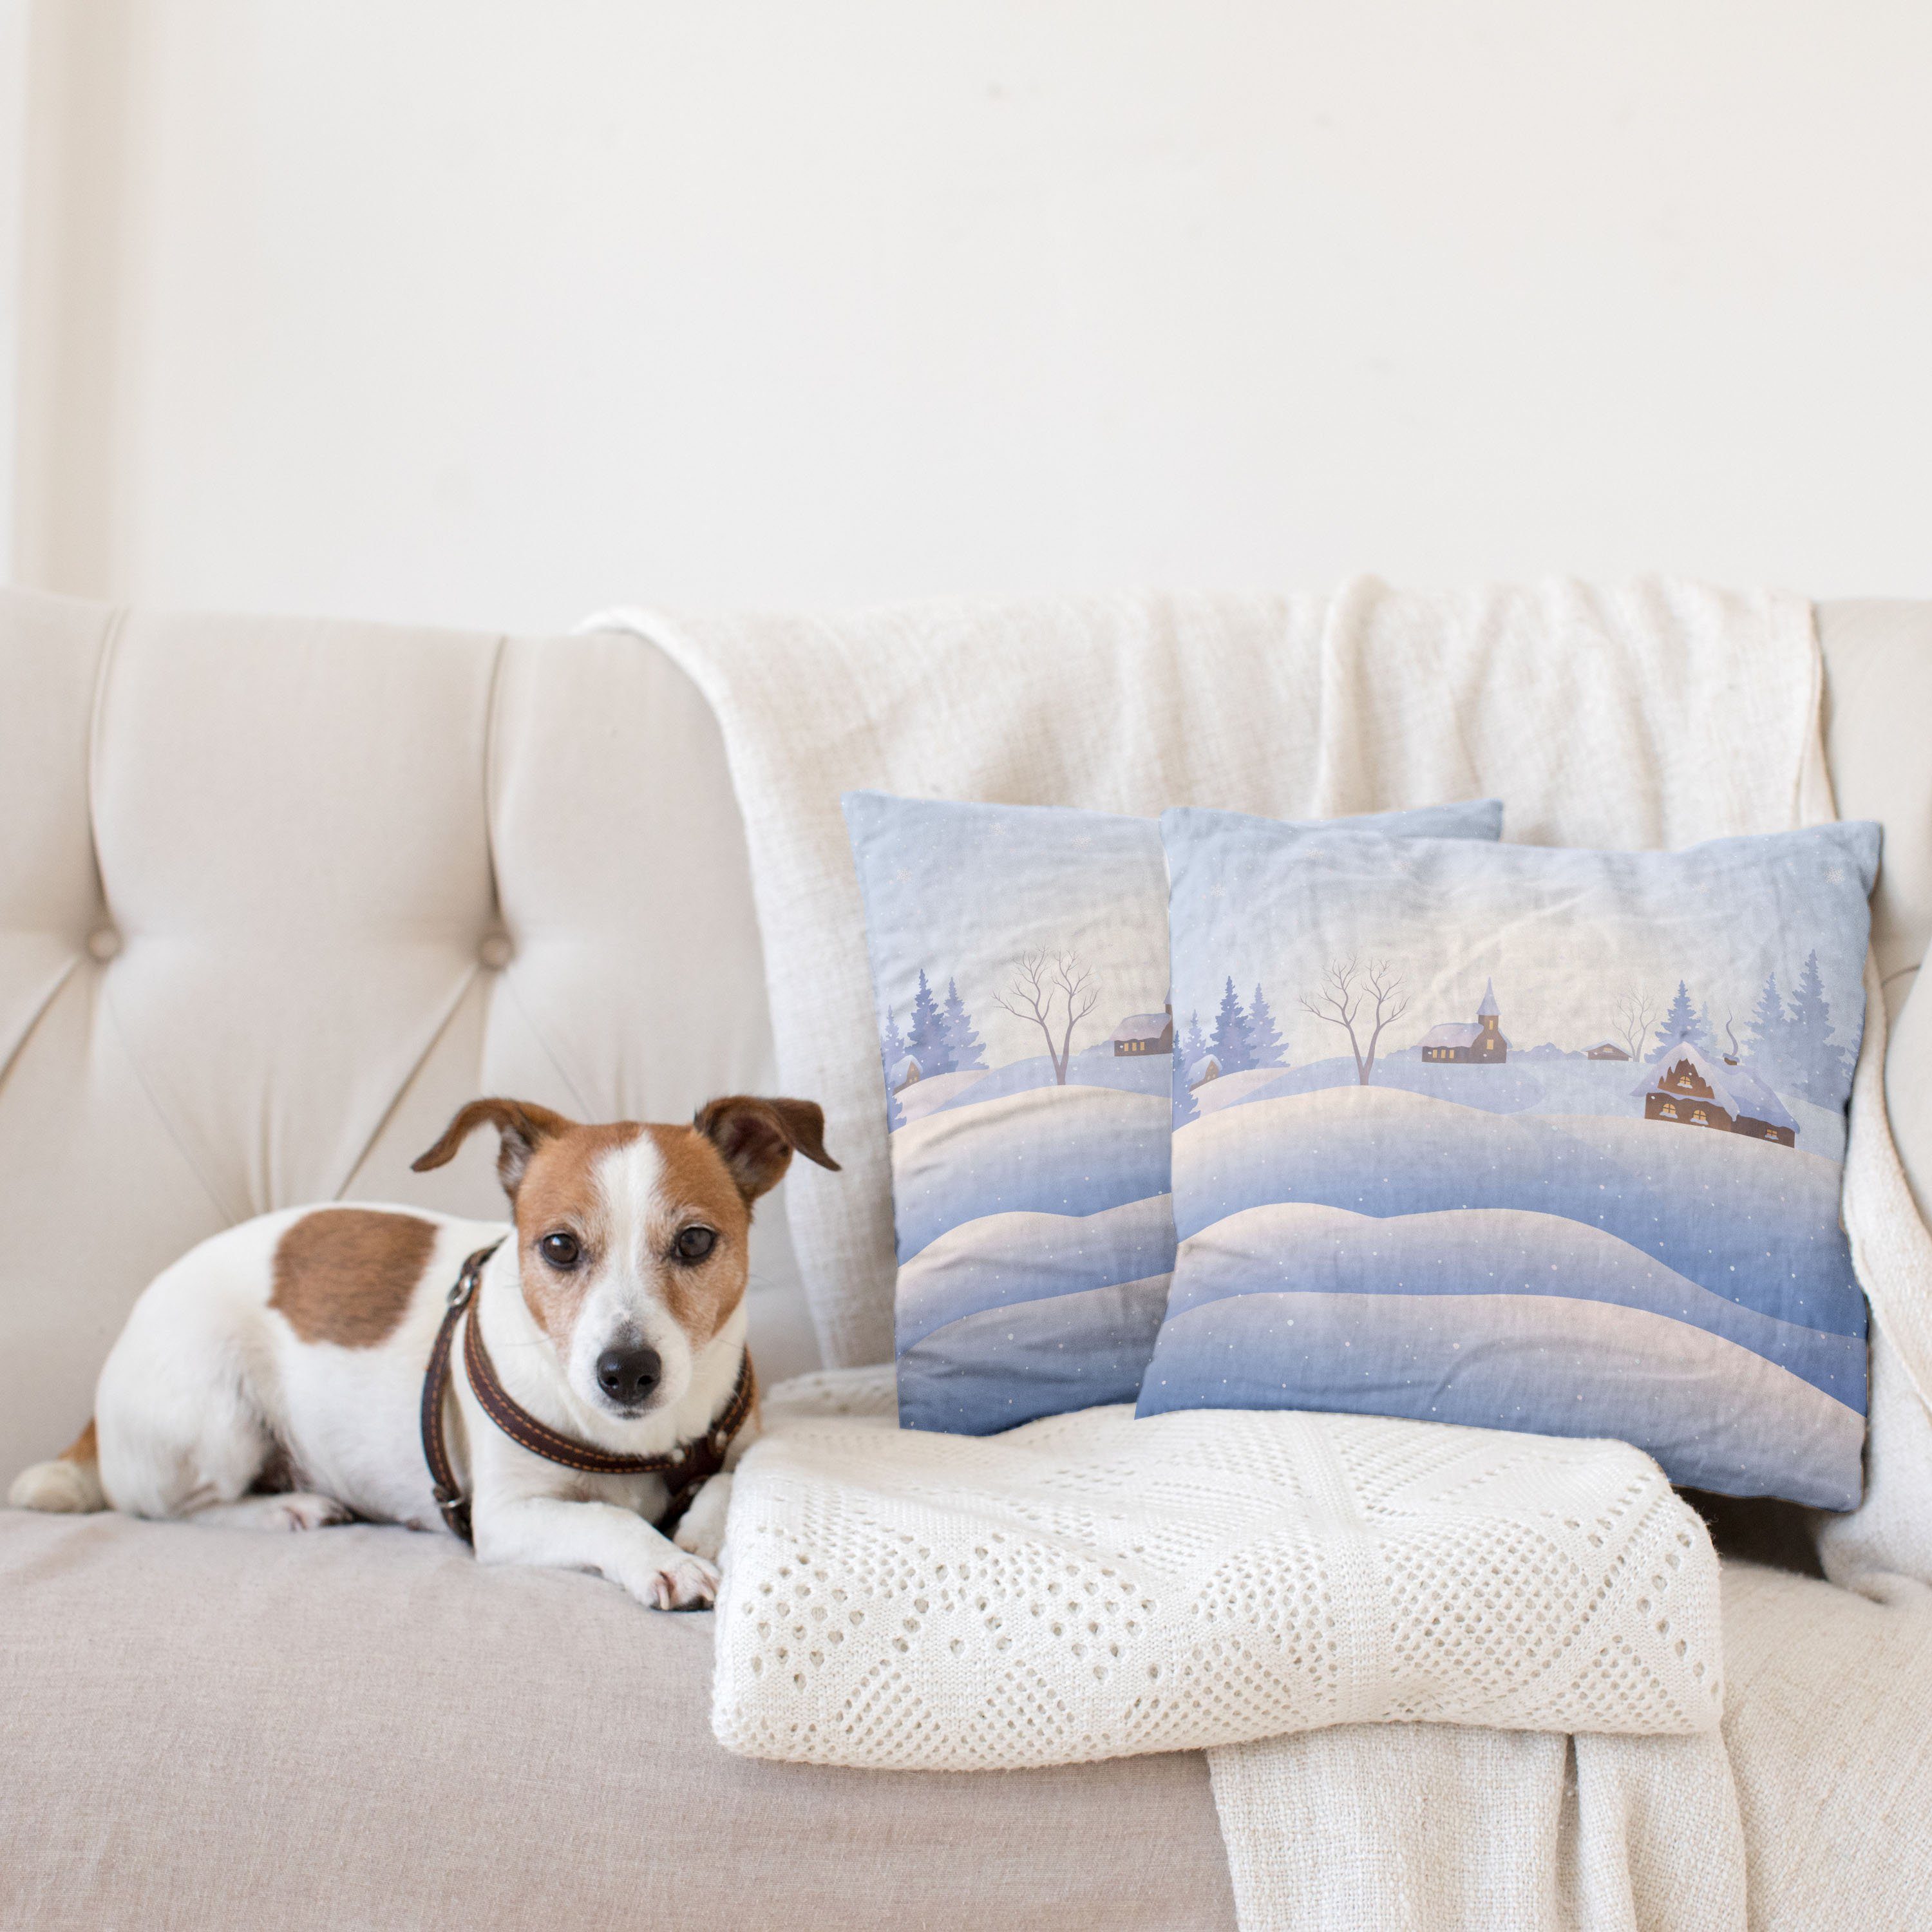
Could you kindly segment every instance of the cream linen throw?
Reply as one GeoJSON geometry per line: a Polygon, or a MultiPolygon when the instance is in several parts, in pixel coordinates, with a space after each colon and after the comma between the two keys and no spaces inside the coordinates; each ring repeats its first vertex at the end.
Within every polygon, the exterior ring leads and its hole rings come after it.
{"type": "MultiPolygon", "coordinates": [[[[1814,823],[1833,815],[1819,724],[1822,670],[1808,604],[1657,580],[1604,590],[1565,582],[1424,597],[1363,580],[1329,598],[1162,597],[917,606],[838,619],[676,619],[622,612],[592,621],[648,635],[691,674],[718,714],[746,818],[782,1078],[824,1102],[844,1176],[801,1175],[790,1192],[792,1227],[824,1348],[836,1364],[886,1360],[891,1350],[892,1249],[887,1164],[859,896],[837,801],[851,787],[1150,814],[1180,802],[1310,818],[1499,794],[1514,840],[1640,849],[1814,823]]],[[[1244,1928],[1521,1923],[1712,1927],[1742,1924],[1742,1850],[1728,1770],[1713,1732],[1616,1738],[1344,1723],[1210,1752],[1244,1928]]],[[[1898,1228],[1869,1038],[1846,1198],[1865,1285],[1916,1399],[1932,1320],[1911,1290],[1912,1236],[1898,1228]]],[[[741,1472],[720,1640],[720,1698],[734,1694],[733,1600],[790,1582],[751,1555],[774,1540],[743,1534],[788,1481],[814,1482],[812,1426],[790,1448],[782,1428],[741,1472]]],[[[874,1426],[872,1472],[916,1511],[918,1486],[890,1446],[905,1439],[874,1426]]],[[[1215,1576],[1201,1612],[1238,1626],[1245,1612],[1232,1578],[1215,1576]]]]}
{"type": "Polygon", "coordinates": [[[586,626],[632,629],[652,639],[691,675],[718,715],[746,824],[782,1082],[821,1102],[843,1173],[795,1172],[787,1181],[788,1214],[826,1361],[838,1366],[891,1360],[895,1260],[888,1160],[862,906],[838,797],[848,788],[1022,804],[1060,804],[1145,816],[1189,803],[1286,818],[1324,818],[1492,796],[1506,801],[1505,837],[1516,842],[1639,850],[1819,821],[1834,816],[1818,724],[1822,670],[1807,602],[1652,580],[1606,590],[1566,581],[1423,596],[1362,580],[1329,598],[1191,596],[912,605],[837,617],[680,617],[607,611],[586,626]]]}

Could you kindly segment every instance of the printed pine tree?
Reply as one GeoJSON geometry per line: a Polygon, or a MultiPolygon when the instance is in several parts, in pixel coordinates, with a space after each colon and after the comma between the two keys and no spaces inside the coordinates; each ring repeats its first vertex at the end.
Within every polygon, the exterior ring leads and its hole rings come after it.
{"type": "Polygon", "coordinates": [[[1246,1070],[1252,1064],[1246,1021],[1229,976],[1216,1018],[1211,1048],[1220,1064],[1223,1076],[1246,1070]]]}
{"type": "Polygon", "coordinates": [[[1208,1050],[1196,1013],[1190,1014],[1189,1029],[1184,1038],[1177,1027],[1173,1052],[1173,1126],[1177,1129],[1198,1118],[1198,1108],[1188,1083],[1188,1072],[1208,1050]]]}
{"type": "Polygon", "coordinates": [[[1789,1054],[1790,1025],[1774,971],[1768,975],[1747,1026],[1745,1037],[1748,1054],[1760,1076],[1774,1086],[1784,1079],[1789,1054]]]}
{"type": "Polygon", "coordinates": [[[1283,1042],[1261,986],[1256,986],[1246,1022],[1250,1066],[1256,1068],[1286,1065],[1283,1042]]]}
{"type": "Polygon", "coordinates": [[[1208,1042],[1201,1028],[1197,1012],[1190,1012],[1189,1028],[1186,1040],[1184,1056],[1186,1069],[1190,1070],[1208,1052],[1208,1042]]]}
{"type": "Polygon", "coordinates": [[[1655,1034],[1656,1048],[1647,1058],[1650,1064],[1660,1063],[1670,1050],[1685,1040],[1697,1042],[1699,1024],[1698,1016],[1685,982],[1680,980],[1675,998],[1655,1034]]]}
{"type": "Polygon", "coordinates": [[[1715,1036],[1712,1029],[1709,1008],[1707,1004],[1697,1014],[1690,1036],[1692,1043],[1708,1055],[1716,1053],[1715,1036]]]}
{"type": "Polygon", "coordinates": [[[904,1124],[904,1116],[892,1083],[893,1072],[906,1052],[905,1043],[896,1018],[896,1010],[889,1008],[887,1022],[880,1038],[881,1065],[886,1094],[889,1133],[904,1124]]]}
{"type": "Polygon", "coordinates": [[[919,1066],[922,1078],[928,1078],[953,1070],[945,1016],[933,994],[924,969],[921,969],[910,1012],[906,1047],[919,1066]]]}
{"type": "Polygon", "coordinates": [[[1184,1044],[1178,1031],[1171,1054],[1172,1071],[1172,1126],[1177,1130],[1198,1118],[1198,1110],[1186,1078],[1188,1066],[1184,1044]]]}
{"type": "Polygon", "coordinates": [[[944,1013],[947,1048],[952,1071],[982,1070],[986,1066],[982,1044],[964,1007],[954,979],[950,977],[944,1013]]]}
{"type": "Polygon", "coordinates": [[[1820,1106],[1842,1106],[1850,1071],[1851,1056],[1833,1042],[1831,1018],[1815,950],[1810,955],[1790,999],[1787,1033],[1786,1077],[1803,1096],[1820,1106]]]}

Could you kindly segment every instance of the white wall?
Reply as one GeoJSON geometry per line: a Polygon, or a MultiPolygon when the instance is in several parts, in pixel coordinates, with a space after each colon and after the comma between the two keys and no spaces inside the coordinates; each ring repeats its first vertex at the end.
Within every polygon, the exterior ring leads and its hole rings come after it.
{"type": "Polygon", "coordinates": [[[552,628],[610,600],[765,604],[1120,584],[1322,585],[1360,568],[1410,582],[1661,568],[1816,592],[1932,593],[1932,14],[1904,1],[1838,9],[1754,0],[1210,4],[1188,0],[36,0],[23,128],[16,571],[25,581],[142,599],[552,628]]]}
{"type": "Polygon", "coordinates": [[[25,256],[26,127],[29,38],[28,0],[0,0],[0,582],[12,576],[12,545],[16,518],[15,467],[21,441],[17,380],[22,349],[20,310],[25,256]]]}

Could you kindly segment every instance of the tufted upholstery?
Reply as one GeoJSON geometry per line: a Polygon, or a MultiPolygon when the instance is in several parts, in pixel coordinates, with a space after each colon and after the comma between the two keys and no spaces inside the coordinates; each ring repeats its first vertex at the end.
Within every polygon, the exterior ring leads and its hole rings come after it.
{"type": "MultiPolygon", "coordinates": [[[[484,1136],[442,1172],[417,1177],[407,1167],[463,1100],[489,1090],[535,1099],[581,1118],[685,1118],[712,1093],[770,1088],[771,1038],[744,849],[715,723],[689,682],[649,646],[616,635],[530,640],[297,621],[158,616],[14,593],[0,596],[0,771],[6,778],[0,859],[0,1210],[11,1234],[0,1247],[0,1469],[12,1470],[67,1440],[89,1409],[94,1375],[134,1296],[161,1264],[230,1221],[277,1206],[340,1196],[397,1200],[488,1216],[503,1211],[484,1136]]],[[[770,1204],[754,1230],[753,1325],[768,1376],[814,1363],[778,1203],[770,1204]]]]}
{"type": "MultiPolygon", "coordinates": [[[[691,684],[646,644],[616,635],[536,641],[314,622],[156,616],[18,595],[0,598],[0,1478],[68,1439],[124,1312],[155,1269],[234,1216],[338,1194],[494,1214],[500,1199],[482,1142],[427,1178],[406,1169],[463,1099],[494,1089],[592,1116],[682,1117],[710,1092],[770,1084],[770,1034],[743,842],[716,724],[691,684]]],[[[703,1717],[710,1620],[650,1618],[599,1581],[538,1570],[483,1572],[448,1540],[365,1528],[286,1539],[8,1512],[0,1540],[0,1692],[18,1744],[0,1760],[0,1918],[39,1925],[588,1922],[686,1898],[746,1927],[1084,1924],[1098,1869],[1111,1926],[1223,1928],[1234,1917],[1204,1763],[1198,1755],[1007,1774],[991,1785],[745,1762],[711,1748],[703,1717]]],[[[1883,1736],[1884,1699],[1919,1666],[1916,1624],[1798,1579],[1778,1579],[1764,1640],[1735,1631],[1728,1733],[1765,1923],[1811,1869],[1818,1789],[1844,1802],[1813,1880],[1877,1920],[1925,1888],[1916,1817],[1923,1726],[1883,1736]],[[1839,1651],[1849,1640],[1885,1658],[1848,1690],[1839,1651]],[[1815,1766],[1795,1767],[1789,1736],[1821,1736],[1815,1766]],[[1884,1772],[1846,1777],[1854,1736],[1884,1772]]],[[[1828,749],[1841,810],[1887,824],[1874,939],[1892,1011],[1894,1126],[1922,1184],[1932,1178],[1932,996],[1910,998],[1932,929],[1932,604],[1828,608],[1828,749]]],[[[781,1215],[766,1211],[754,1239],[754,1340],[768,1374],[807,1365],[812,1353],[781,1215]]]]}
{"type": "MultiPolygon", "coordinates": [[[[533,1098],[584,1118],[682,1118],[715,1091],[770,1089],[772,1042],[742,838],[716,724],[692,684],[649,645],[615,634],[537,640],[315,622],[156,616],[20,594],[0,595],[0,1475],[60,1445],[88,1412],[94,1373],[131,1300],[158,1268],[230,1220],[277,1206],[345,1196],[494,1215],[501,1202],[481,1138],[447,1170],[418,1178],[407,1166],[463,1100],[490,1090],[533,1098]]],[[[1932,1000],[1900,1012],[1932,932],[1932,604],[1827,606],[1828,747],[1842,812],[1886,820],[1888,844],[1874,938],[1894,1015],[1894,1111],[1902,1149],[1922,1184],[1932,1174],[1932,1079],[1900,1072],[1932,1064],[1932,1000]]],[[[769,1376],[815,1358],[780,1211],[768,1206],[754,1237],[753,1339],[769,1376]]]]}

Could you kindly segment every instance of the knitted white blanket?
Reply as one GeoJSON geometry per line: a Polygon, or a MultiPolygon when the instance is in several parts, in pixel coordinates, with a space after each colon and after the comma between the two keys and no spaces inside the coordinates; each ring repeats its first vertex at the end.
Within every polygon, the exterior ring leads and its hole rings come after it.
{"type": "Polygon", "coordinates": [[[1238,1743],[1327,1726],[1418,1720],[1540,1731],[1680,1734],[1714,1730],[1722,1712],[1718,1565],[1703,1528],[1645,1455],[1626,1446],[1357,1416],[1195,1412],[1136,1421],[1127,1405],[1042,1420],[988,1438],[898,1430],[890,1371],[861,1370],[800,1378],[767,1397],[766,1434],[739,1466],[718,1614],[712,1726],[726,1747],[752,1756],[878,1768],[1004,1769],[1238,1743]]]}

